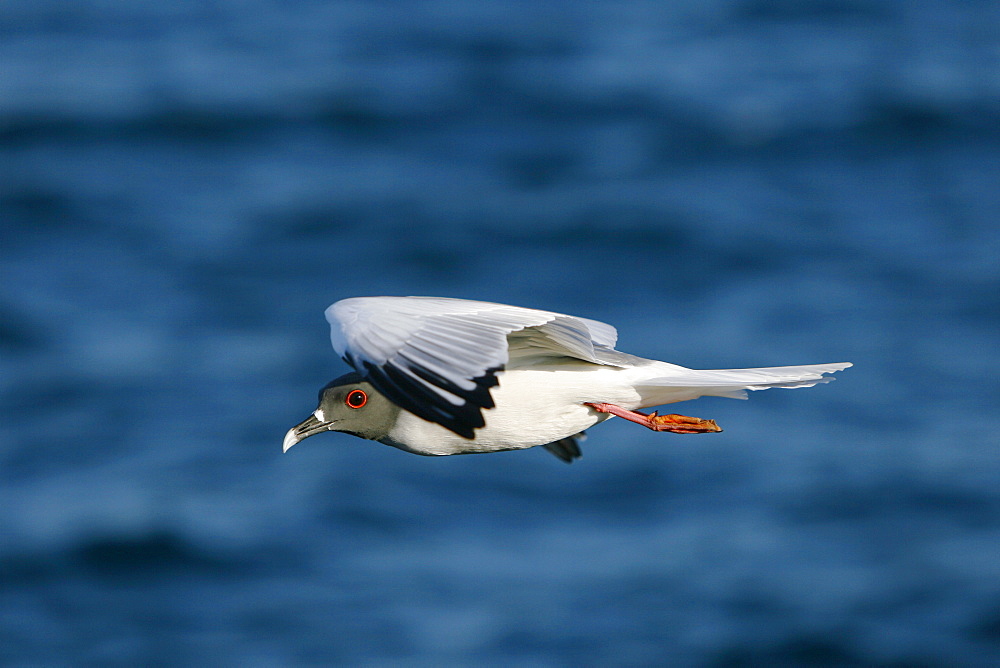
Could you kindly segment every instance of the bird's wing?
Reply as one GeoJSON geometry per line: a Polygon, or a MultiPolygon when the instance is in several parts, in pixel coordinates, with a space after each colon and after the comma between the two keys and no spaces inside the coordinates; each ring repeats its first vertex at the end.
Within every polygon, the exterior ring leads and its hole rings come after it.
{"type": "Polygon", "coordinates": [[[508,335],[517,332],[517,349],[531,354],[570,357],[605,365],[595,354],[595,345],[599,351],[612,348],[618,335],[614,327],[596,321],[550,312],[485,302],[429,297],[361,297],[337,301],[325,311],[331,327],[331,342],[338,353],[381,393],[404,409],[470,439],[474,437],[474,429],[484,426],[483,410],[495,406],[489,389],[497,384],[496,373],[504,368],[510,358],[508,335]]]}
{"type": "Polygon", "coordinates": [[[541,446],[565,463],[571,463],[576,459],[582,457],[582,453],[578,445],[586,439],[586,432],[581,432],[541,446]]]}

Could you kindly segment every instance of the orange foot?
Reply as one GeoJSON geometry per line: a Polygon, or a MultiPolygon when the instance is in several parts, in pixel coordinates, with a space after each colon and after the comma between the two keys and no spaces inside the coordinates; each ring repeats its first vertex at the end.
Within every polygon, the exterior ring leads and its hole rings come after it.
{"type": "Polygon", "coordinates": [[[636,411],[628,410],[614,404],[585,402],[584,404],[599,412],[609,413],[644,426],[655,431],[665,431],[684,434],[722,432],[722,430],[715,421],[675,414],[659,415],[655,411],[649,415],[636,411]]]}

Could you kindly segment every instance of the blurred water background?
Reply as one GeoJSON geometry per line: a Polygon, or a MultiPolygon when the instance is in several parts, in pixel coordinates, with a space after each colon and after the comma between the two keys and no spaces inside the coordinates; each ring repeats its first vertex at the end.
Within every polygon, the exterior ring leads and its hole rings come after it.
{"type": "Polygon", "coordinates": [[[1000,660],[1000,335],[1000,11],[995,3],[922,0],[714,0],[694,2],[152,2],[9,0],[0,7],[0,659],[2,665],[534,665],[996,665],[1000,660]],[[591,431],[581,460],[568,467],[540,449],[471,457],[422,458],[344,435],[315,436],[282,456],[281,436],[314,408],[316,389],[346,369],[330,349],[322,310],[338,298],[377,294],[423,294],[485,299],[568,312],[616,324],[623,350],[701,369],[853,361],[836,383],[807,390],[758,392],[747,402],[705,398],[678,410],[718,420],[725,433],[694,438],[654,433],[616,419],[591,431]]]}

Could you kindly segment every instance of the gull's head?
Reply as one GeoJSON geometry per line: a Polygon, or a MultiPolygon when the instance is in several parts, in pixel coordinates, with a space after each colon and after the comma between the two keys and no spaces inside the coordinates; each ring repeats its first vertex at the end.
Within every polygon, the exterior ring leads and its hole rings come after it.
{"type": "Polygon", "coordinates": [[[284,452],[300,441],[312,435],[326,431],[337,431],[351,434],[365,439],[378,440],[386,437],[396,422],[400,409],[362,379],[360,374],[352,372],[335,379],[322,388],[319,393],[319,405],[309,417],[286,433],[283,443],[284,452]]]}

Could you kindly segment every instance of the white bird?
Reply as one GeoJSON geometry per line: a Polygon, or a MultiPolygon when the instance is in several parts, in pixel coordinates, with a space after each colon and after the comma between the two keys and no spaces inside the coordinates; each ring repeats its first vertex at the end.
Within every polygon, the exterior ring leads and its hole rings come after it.
{"type": "Polygon", "coordinates": [[[678,415],[643,414],[639,409],[709,396],[746,398],[746,390],[808,387],[834,379],[823,375],[852,366],[848,363],[723,370],[695,370],[614,350],[618,332],[611,325],[580,317],[495,303],[436,297],[361,297],[341,300],[326,309],[333,347],[355,371],[335,379],[319,391],[319,407],[304,421],[287,432],[283,444],[284,452],[304,438],[327,430],[345,432],[421,455],[448,455],[520,449],[541,445],[568,463],[581,455],[577,443],[585,430],[615,415],[655,430],[686,434],[722,431],[714,421],[678,415]]]}

